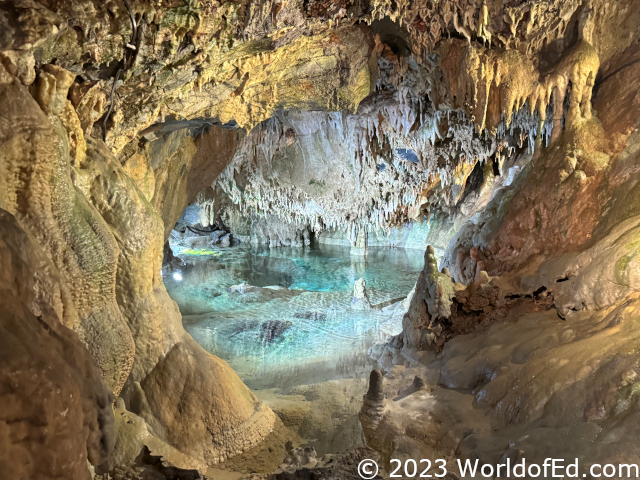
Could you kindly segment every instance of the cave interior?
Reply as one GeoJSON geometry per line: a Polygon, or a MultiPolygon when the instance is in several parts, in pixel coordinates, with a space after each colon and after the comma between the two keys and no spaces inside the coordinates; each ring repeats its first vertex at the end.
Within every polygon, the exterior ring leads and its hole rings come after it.
{"type": "Polygon", "coordinates": [[[640,455],[640,0],[0,0],[0,478],[15,480],[267,480],[347,480],[419,476],[424,459],[439,478],[552,478],[531,469],[551,458],[575,466],[575,477],[637,478],[640,455]],[[522,463],[523,476],[499,468],[522,463]],[[460,471],[461,461],[479,466],[474,473],[460,471]]]}

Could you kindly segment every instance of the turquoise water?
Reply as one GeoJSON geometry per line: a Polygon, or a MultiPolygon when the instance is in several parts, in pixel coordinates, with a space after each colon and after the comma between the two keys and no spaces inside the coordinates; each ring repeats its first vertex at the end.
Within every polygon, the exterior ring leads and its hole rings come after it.
{"type": "Polygon", "coordinates": [[[283,248],[272,250],[240,245],[232,248],[211,247],[208,254],[189,254],[174,245],[174,252],[188,263],[178,272],[165,272],[165,285],[170,295],[177,303],[183,315],[185,328],[206,350],[226,360],[251,388],[284,387],[342,377],[358,376],[369,371],[371,366],[366,352],[372,343],[400,332],[403,313],[401,303],[397,302],[384,308],[362,311],[351,309],[353,285],[358,278],[365,278],[369,296],[373,305],[404,297],[412,289],[423,266],[423,251],[373,247],[366,258],[350,256],[348,248],[321,245],[309,248],[283,248]]]}

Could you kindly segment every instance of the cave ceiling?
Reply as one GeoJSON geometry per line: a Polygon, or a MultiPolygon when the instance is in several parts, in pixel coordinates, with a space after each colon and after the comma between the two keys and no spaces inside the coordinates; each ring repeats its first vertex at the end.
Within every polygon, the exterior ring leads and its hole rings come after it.
{"type": "MultiPolygon", "coordinates": [[[[390,359],[400,349],[443,351],[456,364],[458,338],[494,323],[530,317],[553,333],[554,343],[603,334],[562,353],[541,354],[525,369],[543,372],[542,358],[580,355],[560,378],[597,386],[583,367],[588,361],[603,379],[588,407],[573,407],[576,418],[607,419],[601,400],[614,415],[608,377],[637,378],[623,373],[637,364],[635,306],[640,285],[639,151],[640,0],[423,0],[419,1],[315,0],[0,0],[0,261],[2,321],[9,325],[0,401],[15,395],[43,416],[0,408],[0,444],[18,448],[30,461],[4,463],[20,470],[14,478],[55,478],[37,458],[38,448],[88,479],[87,460],[99,465],[115,447],[114,466],[125,448],[113,438],[114,423],[108,406],[115,398],[117,433],[144,431],[191,469],[217,464],[277,440],[282,454],[279,417],[255,396],[226,362],[208,353],[185,331],[180,311],[165,289],[162,271],[174,226],[187,206],[197,202],[199,227],[214,225],[244,240],[265,239],[271,247],[310,243],[311,233],[346,235],[356,253],[366,250],[366,235],[378,239],[406,225],[421,225],[426,264],[407,302],[402,333],[380,347],[390,359]],[[56,437],[61,412],[68,412],[76,437],[72,446],[56,437]],[[627,355],[611,375],[596,365],[598,358],[611,358],[627,355]],[[37,392],[28,377],[11,375],[29,370],[46,388],[37,392]],[[579,319],[575,333],[562,331],[571,317],[579,319]],[[45,436],[28,436],[18,418],[45,436]],[[600,315],[593,330],[591,312],[600,315]],[[54,376],[47,363],[61,367],[54,376]]],[[[501,372],[489,397],[498,411],[504,397],[519,419],[541,410],[560,388],[552,376],[534,397],[530,381],[518,391],[518,373],[501,372]]],[[[451,367],[442,377],[449,387],[472,390],[467,367],[451,367]]],[[[515,335],[527,351],[537,352],[528,342],[547,342],[527,329],[515,335]]],[[[478,340],[473,348],[485,353],[491,340],[478,340]]]]}
{"type": "Polygon", "coordinates": [[[42,68],[60,68],[69,73],[69,98],[82,134],[76,134],[82,151],[83,136],[102,137],[165,222],[165,239],[185,206],[196,199],[203,209],[202,224],[213,223],[220,215],[232,224],[239,217],[261,227],[266,235],[284,222],[291,231],[342,229],[354,240],[360,230],[383,230],[430,218],[434,210],[446,215],[479,211],[489,198],[481,191],[497,174],[507,183],[565,131],[592,121],[591,98],[609,72],[615,57],[636,41],[639,2],[573,1],[343,1],[264,2],[174,1],[106,1],[2,1],[0,17],[5,33],[0,39],[0,58],[8,74],[33,90],[52,88],[35,77],[42,68]]]}
{"type": "MultiPolygon", "coordinates": [[[[144,1],[28,1],[2,2],[0,20],[6,33],[0,40],[3,64],[26,85],[32,85],[39,66],[53,63],[77,75],[69,95],[85,132],[103,136],[116,154],[121,154],[128,144],[164,128],[157,124],[193,121],[192,128],[216,123],[248,130],[286,110],[360,113],[351,144],[358,151],[354,163],[355,176],[363,176],[357,163],[380,163],[377,158],[391,155],[384,148],[410,148],[419,156],[421,168],[433,176],[443,175],[447,184],[463,162],[474,162],[496,152],[496,147],[465,144],[454,162],[434,144],[473,126],[476,139],[487,129],[490,138],[501,137],[526,103],[530,115],[520,114],[518,135],[535,136],[546,116],[558,116],[569,83],[578,102],[589,96],[599,65],[633,40],[633,27],[614,37],[605,33],[611,19],[620,25],[638,6],[628,2],[534,1],[292,2],[144,1]],[[416,132],[417,126],[427,127],[430,132],[416,132]],[[381,148],[372,148],[373,136],[381,148]],[[366,98],[366,108],[357,109],[366,98]],[[425,149],[425,137],[432,145],[425,149]]],[[[549,136],[550,120],[542,127],[549,136]]],[[[417,190],[424,177],[411,186],[417,190]]]]}

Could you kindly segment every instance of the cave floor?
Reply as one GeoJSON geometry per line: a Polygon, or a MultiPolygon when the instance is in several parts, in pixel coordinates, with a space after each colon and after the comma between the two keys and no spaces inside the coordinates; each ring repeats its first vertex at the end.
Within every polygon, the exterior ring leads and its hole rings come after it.
{"type": "Polygon", "coordinates": [[[361,428],[357,417],[367,385],[368,374],[376,366],[366,353],[370,346],[400,332],[404,310],[401,300],[411,291],[423,266],[423,251],[372,247],[366,257],[351,256],[348,248],[323,245],[301,248],[281,248],[272,250],[240,244],[234,247],[210,247],[194,250],[172,246],[176,255],[187,263],[180,271],[164,272],[166,289],[181,309],[185,328],[205,349],[228,362],[257,396],[278,414],[287,428],[299,435],[298,441],[315,447],[318,455],[343,451],[362,442],[361,428]],[[351,308],[354,281],[365,278],[372,309],[358,310],[351,308]]]}

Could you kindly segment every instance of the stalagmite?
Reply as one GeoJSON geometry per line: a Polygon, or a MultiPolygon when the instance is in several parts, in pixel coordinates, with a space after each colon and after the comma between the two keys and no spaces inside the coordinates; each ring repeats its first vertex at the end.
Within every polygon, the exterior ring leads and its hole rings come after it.
{"type": "Polygon", "coordinates": [[[590,468],[598,464],[604,477],[629,477],[608,467],[638,464],[640,329],[639,115],[638,0],[459,0],[247,2],[183,1],[4,0],[0,8],[0,341],[0,476],[15,479],[199,478],[222,467],[229,478],[356,478],[362,460],[376,460],[384,478],[399,458],[407,478],[412,459],[443,459],[451,477],[456,460],[477,460],[483,475],[502,479],[501,465],[523,461],[529,468],[552,457],[590,468]]]}

